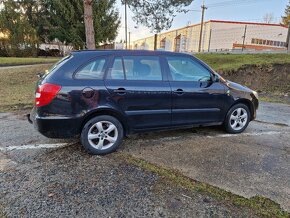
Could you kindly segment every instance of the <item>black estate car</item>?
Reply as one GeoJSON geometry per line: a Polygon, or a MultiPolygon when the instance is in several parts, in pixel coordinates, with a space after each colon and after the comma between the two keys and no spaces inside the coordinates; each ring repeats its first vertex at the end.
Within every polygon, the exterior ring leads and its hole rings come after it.
{"type": "Polygon", "coordinates": [[[164,129],[197,126],[224,125],[226,131],[230,133],[240,133],[244,131],[250,121],[255,119],[258,106],[258,100],[257,93],[246,87],[224,79],[203,62],[188,54],[159,51],[140,51],[120,50],[92,51],[86,50],[73,52],[53,66],[49,71],[42,76],[37,85],[35,96],[35,106],[28,118],[39,132],[48,137],[55,138],[65,138],[80,135],[82,144],[87,151],[92,154],[106,154],[114,151],[121,144],[123,137],[131,133],[164,129]]]}

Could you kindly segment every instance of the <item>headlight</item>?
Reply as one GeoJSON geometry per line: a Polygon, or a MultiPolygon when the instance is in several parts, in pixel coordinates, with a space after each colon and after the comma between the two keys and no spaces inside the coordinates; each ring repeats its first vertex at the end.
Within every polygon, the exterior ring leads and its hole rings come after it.
{"type": "Polygon", "coordinates": [[[253,91],[254,96],[258,99],[258,93],[255,91],[253,91]]]}

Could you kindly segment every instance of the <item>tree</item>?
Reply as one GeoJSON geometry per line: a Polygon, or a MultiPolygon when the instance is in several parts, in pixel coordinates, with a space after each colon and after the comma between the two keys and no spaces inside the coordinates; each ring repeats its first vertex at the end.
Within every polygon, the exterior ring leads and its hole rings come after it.
{"type": "Polygon", "coordinates": [[[102,43],[111,42],[115,40],[118,34],[118,30],[120,26],[121,23],[118,10],[115,9],[115,6],[116,0],[95,0],[93,6],[94,20],[95,38],[96,44],[102,43]]]}
{"type": "Polygon", "coordinates": [[[42,0],[42,4],[44,5],[46,17],[45,20],[46,26],[44,27],[47,31],[46,38],[46,42],[52,41],[56,39],[61,42],[67,44],[72,44],[75,49],[83,48],[85,44],[84,39],[85,41],[85,35],[83,15],[83,4],[82,0],[61,0],[63,1],[55,0],[42,0]]]}
{"type": "MultiPolygon", "coordinates": [[[[0,0],[0,53],[16,56],[21,56],[25,50],[28,55],[36,55],[40,43],[48,43],[55,40],[62,43],[71,45],[76,49],[81,49],[86,47],[86,39],[84,17],[84,0],[0,0]]],[[[116,0],[92,0],[92,7],[93,29],[95,33],[95,41],[92,45],[96,45],[103,43],[111,42],[116,38],[120,22],[119,14],[115,7],[116,0]]]]}
{"type": "MultiPolygon", "coordinates": [[[[162,31],[170,28],[173,20],[177,13],[184,12],[188,11],[183,8],[190,5],[193,0],[158,0],[160,1],[152,0],[126,0],[127,4],[134,14],[133,19],[138,23],[136,24],[141,24],[151,29],[152,32],[158,33],[162,31]]],[[[125,0],[121,0],[124,2],[125,0]]]]}
{"type": "Polygon", "coordinates": [[[30,18],[31,13],[27,11],[27,6],[29,2],[28,0],[19,1],[9,0],[2,0],[2,7],[0,11],[0,32],[5,35],[4,40],[5,38],[5,43],[1,43],[1,50],[5,49],[7,54],[11,56],[36,55],[37,47],[39,40],[37,32],[33,26],[30,22],[30,18]]]}
{"type": "Polygon", "coordinates": [[[263,17],[263,22],[269,24],[273,22],[274,20],[274,18],[273,13],[266,13],[263,17]]]}
{"type": "MultiPolygon", "coordinates": [[[[86,47],[86,36],[84,20],[84,0],[42,0],[46,6],[48,15],[47,21],[49,30],[48,39],[51,40],[57,39],[62,42],[67,44],[71,44],[77,49],[81,49],[86,47]]],[[[116,0],[93,0],[92,3],[93,21],[95,36],[95,44],[113,41],[116,37],[120,22],[119,14],[115,7],[116,0]]]]}
{"type": "Polygon", "coordinates": [[[282,22],[284,25],[288,25],[290,21],[290,0],[289,1],[289,2],[287,6],[286,7],[285,12],[285,16],[282,16],[282,22]]]}
{"type": "Polygon", "coordinates": [[[94,20],[93,15],[93,8],[92,3],[93,5],[93,0],[84,0],[84,19],[85,27],[86,43],[86,47],[89,49],[95,49],[95,36],[93,20],[94,20]]]}
{"type": "MultiPolygon", "coordinates": [[[[129,7],[134,14],[133,18],[137,24],[141,24],[149,28],[153,32],[155,33],[155,39],[157,38],[157,34],[161,32],[162,30],[166,30],[170,28],[172,24],[173,20],[177,13],[183,12],[187,12],[185,7],[190,5],[193,0],[158,0],[160,1],[152,0],[122,0],[123,4],[126,1],[129,7]]],[[[154,45],[156,46],[156,39],[154,45]]]]}

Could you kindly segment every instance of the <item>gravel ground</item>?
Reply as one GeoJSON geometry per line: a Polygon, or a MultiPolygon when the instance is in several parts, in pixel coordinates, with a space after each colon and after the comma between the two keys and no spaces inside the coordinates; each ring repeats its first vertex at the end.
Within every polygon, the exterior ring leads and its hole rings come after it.
{"type": "Polygon", "coordinates": [[[53,150],[39,150],[32,152],[14,151],[0,158],[10,159],[10,165],[1,172],[0,187],[1,193],[0,204],[4,213],[9,217],[133,217],[246,217],[254,217],[251,211],[236,207],[227,203],[218,201],[205,194],[189,191],[168,183],[157,175],[126,163],[124,160],[120,160],[116,154],[101,157],[88,155],[76,144],[69,147],[53,150]]]}
{"type": "Polygon", "coordinates": [[[258,121],[252,122],[244,135],[229,136],[219,128],[201,128],[150,133],[134,135],[127,139],[117,153],[101,157],[87,155],[77,140],[54,140],[46,138],[37,133],[21,114],[0,113],[0,218],[5,214],[9,217],[180,217],[254,217],[253,211],[233,205],[227,201],[215,199],[205,193],[187,190],[171,183],[163,177],[130,164],[119,156],[129,154],[167,168],[177,170],[190,178],[211,184],[234,193],[249,197],[256,195],[261,195],[276,201],[286,209],[290,206],[289,135],[290,129],[288,125],[289,119],[285,118],[289,112],[289,106],[278,104],[262,104],[261,111],[258,115],[258,121]],[[5,151],[5,147],[46,144],[56,143],[70,143],[67,147],[55,149],[34,149],[5,151]],[[280,112],[272,116],[274,110],[280,112]]]}

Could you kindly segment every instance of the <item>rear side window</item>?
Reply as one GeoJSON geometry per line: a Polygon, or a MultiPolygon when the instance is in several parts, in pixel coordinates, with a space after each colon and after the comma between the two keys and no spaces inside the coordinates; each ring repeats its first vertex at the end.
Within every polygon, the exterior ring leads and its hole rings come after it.
{"type": "Polygon", "coordinates": [[[68,55],[70,56],[67,56],[63,58],[53,65],[50,69],[45,71],[45,74],[41,77],[44,78],[50,74],[55,72],[56,71],[61,67],[68,61],[72,58],[73,58],[73,55],[68,55]]]}
{"type": "Polygon", "coordinates": [[[82,67],[75,75],[74,77],[77,79],[103,79],[104,72],[104,68],[106,61],[106,59],[104,58],[98,58],[82,67]]]}
{"type": "Polygon", "coordinates": [[[125,56],[124,59],[124,66],[126,78],[128,80],[158,80],[156,81],[162,80],[162,75],[159,57],[151,56],[125,56]]]}
{"type": "Polygon", "coordinates": [[[159,57],[151,56],[124,56],[123,59],[120,57],[115,58],[112,68],[109,73],[107,77],[107,79],[116,79],[137,80],[146,80],[161,81],[162,79],[162,73],[160,64],[159,57]]]}

